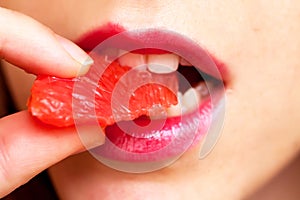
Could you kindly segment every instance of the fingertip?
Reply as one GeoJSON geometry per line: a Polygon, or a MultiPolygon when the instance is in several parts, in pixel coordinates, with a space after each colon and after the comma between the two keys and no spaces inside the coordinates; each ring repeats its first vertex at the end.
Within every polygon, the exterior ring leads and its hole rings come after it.
{"type": "Polygon", "coordinates": [[[78,46],[71,41],[56,34],[49,28],[32,18],[23,14],[18,12],[0,8],[0,23],[2,26],[0,29],[0,57],[8,62],[25,70],[26,72],[38,75],[42,74],[47,75],[55,76],[63,78],[71,78],[83,75],[88,72],[90,67],[93,63],[92,58],[78,46]]]}
{"type": "Polygon", "coordinates": [[[92,58],[85,52],[79,47],[75,44],[69,40],[60,36],[56,34],[55,35],[55,36],[63,48],[67,53],[70,56],[77,62],[76,68],[74,76],[81,76],[87,73],[94,62],[92,58]]]}
{"type": "Polygon", "coordinates": [[[79,70],[78,71],[77,76],[81,76],[86,74],[89,70],[90,68],[94,63],[93,59],[90,57],[88,57],[83,63],[79,63],[81,66],[79,70]]]}

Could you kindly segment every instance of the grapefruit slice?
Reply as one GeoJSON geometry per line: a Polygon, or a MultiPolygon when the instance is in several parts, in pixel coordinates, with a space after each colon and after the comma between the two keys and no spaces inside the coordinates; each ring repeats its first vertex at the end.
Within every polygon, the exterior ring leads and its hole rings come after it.
{"type": "Polygon", "coordinates": [[[177,98],[176,96],[178,87],[176,74],[159,75],[150,73],[145,67],[136,69],[129,67],[120,66],[117,62],[108,63],[103,57],[93,56],[95,63],[86,76],[69,79],[40,75],[36,79],[31,90],[31,95],[28,101],[28,109],[30,113],[44,123],[60,127],[65,127],[74,125],[74,118],[87,122],[92,118],[96,118],[100,126],[104,128],[118,121],[122,121],[133,120],[141,116],[145,115],[149,116],[151,108],[156,107],[166,108],[177,103],[177,98]]]}

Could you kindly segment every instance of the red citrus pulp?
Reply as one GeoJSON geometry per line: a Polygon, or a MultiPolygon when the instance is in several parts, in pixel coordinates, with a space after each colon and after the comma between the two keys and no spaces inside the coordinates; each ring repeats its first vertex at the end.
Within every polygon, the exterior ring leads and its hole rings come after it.
{"type": "Polygon", "coordinates": [[[166,108],[173,104],[177,104],[176,92],[178,87],[176,74],[163,75],[153,74],[148,71],[146,67],[135,70],[134,68],[121,66],[116,62],[108,63],[103,57],[93,56],[95,63],[86,76],[74,78],[70,79],[39,75],[32,86],[31,93],[28,103],[29,112],[44,123],[60,127],[70,126],[74,125],[74,115],[78,119],[84,121],[89,121],[91,117],[96,117],[101,127],[105,127],[119,121],[133,120],[144,115],[149,116],[149,110],[155,106],[166,108]]]}

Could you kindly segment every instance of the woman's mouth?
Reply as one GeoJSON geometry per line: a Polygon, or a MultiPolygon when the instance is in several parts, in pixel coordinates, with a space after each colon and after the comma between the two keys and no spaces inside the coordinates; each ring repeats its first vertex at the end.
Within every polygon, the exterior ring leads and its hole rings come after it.
{"type": "MultiPolygon", "coordinates": [[[[183,35],[165,30],[153,29],[126,31],[118,26],[110,24],[86,35],[77,42],[83,49],[89,52],[95,63],[87,75],[88,84],[97,87],[96,83],[101,82],[101,77],[109,66],[118,66],[120,71],[124,68],[128,69],[113,87],[113,91],[109,91],[109,99],[112,112],[111,119],[105,119],[105,133],[106,139],[105,144],[91,150],[92,155],[106,165],[119,170],[129,172],[144,172],[156,170],[166,166],[173,162],[191,147],[197,145],[209,131],[214,121],[214,111],[218,108],[225,91],[225,82],[228,78],[228,72],[224,65],[212,58],[206,51],[193,41],[183,35]],[[132,106],[137,110],[138,114],[132,114],[132,106]],[[135,102],[131,101],[130,96],[134,96],[135,102]],[[149,108],[149,101],[152,101],[149,108]]],[[[80,113],[84,104],[81,97],[96,89],[88,88],[78,80],[74,83],[72,108],[75,126],[82,124],[85,113],[80,113]]],[[[91,94],[84,99],[94,99],[95,103],[104,101],[103,95],[97,101],[97,95],[91,94]]],[[[102,124],[94,113],[88,113],[88,119],[95,118],[95,122],[102,124]]],[[[108,78],[116,78],[116,73],[112,70],[108,78]]],[[[95,112],[96,106],[89,106],[90,111],[95,112]]],[[[105,93],[106,84],[101,91],[105,93]]],[[[81,134],[79,127],[77,132],[81,134]]]]}
{"type": "MultiPolygon", "coordinates": [[[[167,80],[162,82],[172,90],[172,92],[176,92],[177,101],[176,104],[165,107],[158,104],[149,109],[147,113],[130,121],[124,117],[118,120],[113,124],[105,128],[105,134],[108,140],[107,143],[112,143],[125,152],[148,154],[147,160],[149,157],[149,153],[156,152],[155,160],[162,159],[162,156],[156,157],[158,151],[170,145],[175,138],[178,138],[181,133],[187,134],[194,137],[195,127],[200,125],[203,121],[208,124],[201,124],[201,128],[197,139],[206,132],[210,124],[211,102],[210,91],[216,92],[220,93],[222,81],[216,79],[211,76],[203,73],[201,75],[198,70],[187,61],[174,54],[146,55],[131,53],[126,53],[118,58],[117,62],[122,66],[126,67],[137,68],[140,70],[146,69],[167,80]],[[173,75],[176,79],[166,79],[173,75]],[[201,117],[202,121],[196,121],[201,117]]],[[[178,147],[172,147],[172,152],[180,151],[178,147]]],[[[117,101],[126,102],[127,99],[122,99],[117,101]]],[[[128,154],[126,157],[118,158],[128,160],[128,154]]],[[[121,154],[115,153],[114,157],[121,154]]],[[[132,79],[136,85],[138,83],[132,79]]],[[[121,98],[118,94],[117,98],[121,98]]],[[[185,137],[184,141],[188,141],[185,137]]],[[[110,148],[109,152],[113,151],[110,148]]]]}
{"type": "MultiPolygon", "coordinates": [[[[111,167],[122,171],[137,172],[151,171],[165,166],[173,162],[192,146],[196,145],[205,136],[213,122],[213,114],[225,92],[225,81],[229,76],[224,66],[211,57],[205,50],[191,40],[177,33],[155,29],[127,31],[112,25],[108,25],[88,34],[79,40],[78,44],[92,55],[101,55],[108,63],[117,62],[120,66],[129,67],[138,71],[146,72],[163,80],[162,84],[170,88],[171,92],[176,92],[177,104],[165,107],[158,104],[153,107],[142,115],[130,120],[123,116],[116,119],[114,124],[110,125],[105,128],[106,141],[104,145],[91,150],[92,154],[103,163],[111,167]],[[164,79],[171,76],[176,79],[164,79]]],[[[131,77],[130,82],[134,84],[139,77],[131,77]]],[[[126,98],[120,101],[126,105],[126,98]]],[[[137,103],[143,104],[143,100],[137,103]]]]}

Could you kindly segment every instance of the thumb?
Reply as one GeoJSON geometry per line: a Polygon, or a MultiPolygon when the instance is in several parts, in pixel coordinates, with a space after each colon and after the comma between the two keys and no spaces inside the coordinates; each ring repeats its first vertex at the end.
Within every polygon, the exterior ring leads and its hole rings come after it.
{"type": "Polygon", "coordinates": [[[0,198],[8,194],[16,188],[30,180],[33,177],[45,169],[71,155],[85,150],[85,147],[90,148],[104,144],[104,136],[98,128],[93,130],[89,126],[84,133],[84,138],[80,138],[74,127],[66,128],[60,128],[48,127],[31,117],[27,111],[23,111],[13,115],[0,119],[0,198]]]}

